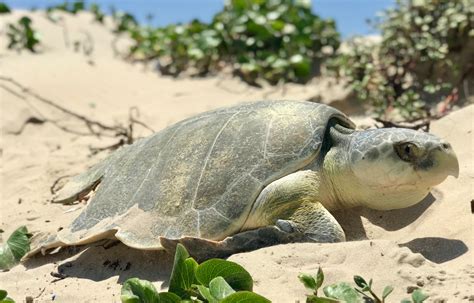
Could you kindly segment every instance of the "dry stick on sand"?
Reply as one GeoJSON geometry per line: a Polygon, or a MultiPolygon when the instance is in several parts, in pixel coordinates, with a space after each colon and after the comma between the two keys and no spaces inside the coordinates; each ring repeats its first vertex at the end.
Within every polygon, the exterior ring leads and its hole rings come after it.
{"type": "Polygon", "coordinates": [[[428,108],[425,109],[426,114],[426,118],[420,118],[406,121],[402,122],[397,122],[386,120],[379,118],[375,118],[375,120],[383,125],[382,127],[392,127],[407,128],[417,130],[421,129],[426,132],[429,132],[430,128],[430,124],[432,120],[437,120],[445,116],[449,113],[448,106],[453,104],[459,99],[458,90],[456,87],[452,91],[445,99],[442,103],[444,107],[444,109],[432,116],[430,109],[428,108]]]}
{"type": "MultiPolygon", "coordinates": [[[[20,89],[23,93],[32,97],[36,100],[48,105],[82,122],[86,125],[88,132],[78,131],[59,124],[57,121],[46,118],[44,120],[51,123],[63,131],[83,136],[89,136],[119,138],[118,142],[109,146],[97,149],[90,148],[92,152],[95,153],[105,150],[111,149],[115,149],[125,144],[132,144],[135,140],[134,133],[134,125],[137,124],[153,132],[155,131],[144,123],[138,120],[139,112],[136,107],[130,108],[128,126],[119,125],[111,126],[98,121],[93,120],[59,105],[51,100],[45,98],[31,90],[14,79],[9,77],[0,76],[0,80],[11,84],[20,89]]],[[[21,99],[26,101],[27,97],[17,93],[14,94],[21,99]]],[[[0,86],[5,89],[5,86],[0,86]]],[[[11,89],[6,90],[11,91],[11,89]]]]}
{"type": "Polygon", "coordinates": [[[429,119],[423,120],[419,122],[393,122],[391,121],[378,118],[373,119],[382,124],[382,127],[386,127],[391,128],[389,127],[407,128],[417,130],[421,129],[427,132],[429,132],[430,124],[431,120],[429,119]]]}

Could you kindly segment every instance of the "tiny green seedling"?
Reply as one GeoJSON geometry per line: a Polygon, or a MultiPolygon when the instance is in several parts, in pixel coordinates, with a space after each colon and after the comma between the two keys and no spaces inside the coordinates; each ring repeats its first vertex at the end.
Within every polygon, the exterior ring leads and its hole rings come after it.
{"type": "Polygon", "coordinates": [[[354,275],[354,281],[359,288],[356,288],[356,291],[360,293],[367,300],[372,300],[372,302],[379,303],[383,303],[385,302],[385,298],[393,291],[393,287],[391,286],[386,286],[383,291],[382,296],[382,298],[380,298],[373,292],[372,288],[372,284],[373,280],[371,278],[367,284],[366,280],[360,276],[356,275],[355,277],[354,275]]]}
{"type": "Polygon", "coordinates": [[[195,302],[224,303],[243,302],[266,303],[271,301],[257,294],[252,292],[253,284],[252,276],[241,266],[236,263],[230,261],[219,259],[211,259],[199,264],[194,259],[190,257],[184,246],[178,244],[176,251],[168,292],[158,292],[151,282],[134,278],[127,280],[122,287],[121,296],[122,303],[154,303],[195,302]]]}

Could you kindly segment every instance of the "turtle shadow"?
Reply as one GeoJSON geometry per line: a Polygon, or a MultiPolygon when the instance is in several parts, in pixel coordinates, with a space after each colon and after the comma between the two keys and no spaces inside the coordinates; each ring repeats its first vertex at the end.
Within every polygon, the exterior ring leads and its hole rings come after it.
{"type": "Polygon", "coordinates": [[[454,259],[464,254],[469,250],[467,246],[463,241],[455,239],[449,239],[438,237],[425,237],[414,239],[408,242],[399,244],[400,247],[406,247],[410,249],[413,253],[418,253],[422,254],[425,258],[435,263],[440,264],[454,259]]]}
{"type": "Polygon", "coordinates": [[[109,247],[96,243],[79,247],[68,247],[57,253],[40,257],[35,257],[25,261],[24,265],[28,268],[32,268],[53,262],[57,264],[57,272],[53,273],[60,278],[79,278],[88,279],[94,281],[101,281],[118,276],[118,283],[123,284],[127,279],[136,277],[142,279],[158,282],[164,286],[167,285],[170,276],[174,257],[163,250],[142,250],[131,248],[119,242],[111,247],[109,247]]]}
{"type": "MultiPolygon", "coordinates": [[[[417,220],[437,199],[430,193],[420,202],[412,206],[407,208],[385,211],[371,209],[363,207],[359,207],[351,209],[335,211],[333,214],[337,221],[340,223],[346,234],[346,239],[349,241],[368,239],[362,220],[362,217],[366,218],[370,223],[383,228],[388,231],[393,231],[401,229],[407,226],[417,220]]],[[[441,195],[441,193],[437,193],[437,195],[441,195]]]]}
{"type": "MultiPolygon", "coordinates": [[[[358,214],[366,218],[373,224],[383,228],[388,231],[395,231],[405,227],[417,220],[436,200],[436,198],[430,192],[422,201],[412,206],[407,208],[384,211],[374,210],[366,208],[361,208],[358,214]]],[[[441,192],[436,194],[441,195],[441,192]]]]}

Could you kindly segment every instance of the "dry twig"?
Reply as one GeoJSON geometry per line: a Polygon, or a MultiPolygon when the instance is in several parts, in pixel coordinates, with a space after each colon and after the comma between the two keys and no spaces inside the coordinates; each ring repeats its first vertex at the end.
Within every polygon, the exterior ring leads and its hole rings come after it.
{"type": "Polygon", "coordinates": [[[85,124],[87,131],[81,131],[62,125],[57,121],[49,118],[44,118],[44,122],[48,122],[51,123],[60,129],[66,132],[82,136],[94,136],[99,138],[103,137],[118,138],[118,142],[107,147],[99,149],[91,149],[96,153],[103,150],[115,149],[125,144],[131,144],[135,141],[134,130],[134,125],[139,125],[154,133],[154,131],[143,122],[138,120],[139,114],[138,108],[134,107],[130,108],[129,115],[129,120],[126,126],[120,124],[114,125],[110,125],[94,120],[90,119],[85,116],[64,107],[55,102],[40,95],[23,85],[11,77],[0,76],[0,80],[10,84],[21,90],[22,95],[9,88],[4,85],[0,85],[0,87],[10,92],[30,105],[27,100],[27,96],[33,97],[35,100],[47,105],[85,124]]]}

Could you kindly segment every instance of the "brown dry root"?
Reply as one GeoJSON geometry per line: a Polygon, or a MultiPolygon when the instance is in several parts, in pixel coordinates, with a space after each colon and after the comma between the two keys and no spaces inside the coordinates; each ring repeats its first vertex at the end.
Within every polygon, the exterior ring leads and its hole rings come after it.
{"type": "MultiPolygon", "coordinates": [[[[430,126],[431,122],[439,119],[447,115],[451,111],[447,110],[442,110],[437,113],[433,115],[428,107],[426,110],[426,117],[406,121],[396,122],[379,118],[375,118],[375,122],[376,121],[382,124],[382,127],[391,127],[406,128],[416,130],[422,130],[426,132],[430,132],[430,126]]],[[[445,104],[453,103],[458,100],[457,89],[455,89],[442,103],[443,106],[449,106],[445,104]]]]}
{"type": "Polygon", "coordinates": [[[386,127],[391,128],[389,127],[406,128],[416,130],[420,129],[424,131],[429,132],[430,127],[431,119],[426,119],[410,122],[412,121],[402,122],[395,122],[379,118],[375,118],[375,122],[376,121],[382,124],[382,127],[386,127]]]}
{"type": "Polygon", "coordinates": [[[97,148],[90,148],[93,154],[106,150],[113,150],[125,144],[132,144],[137,138],[134,133],[136,124],[152,132],[155,132],[148,125],[138,120],[139,114],[139,109],[135,107],[129,108],[129,115],[127,123],[123,124],[109,125],[89,118],[64,107],[55,102],[40,95],[23,85],[11,77],[0,76],[0,80],[14,87],[14,89],[0,83],[0,87],[26,102],[31,107],[33,106],[29,101],[31,97],[34,101],[39,102],[53,108],[74,119],[84,124],[87,130],[78,130],[61,124],[59,121],[42,116],[41,123],[49,123],[66,132],[81,136],[94,136],[98,138],[104,137],[117,138],[117,142],[109,146],[97,148]]]}

